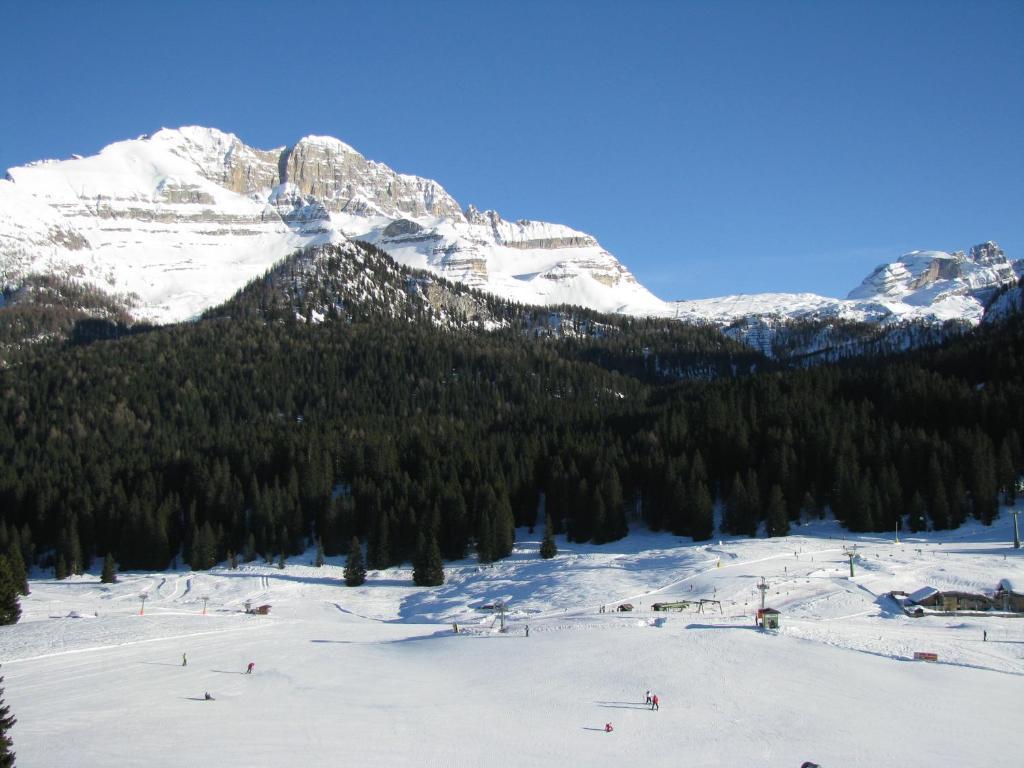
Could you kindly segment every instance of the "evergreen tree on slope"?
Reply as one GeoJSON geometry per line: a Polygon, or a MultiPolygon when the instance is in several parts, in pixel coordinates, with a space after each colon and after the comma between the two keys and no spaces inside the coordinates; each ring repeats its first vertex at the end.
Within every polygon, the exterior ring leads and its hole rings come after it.
{"type": "Polygon", "coordinates": [[[358,537],[353,537],[351,541],[344,573],[345,582],[349,587],[358,586],[364,583],[366,579],[366,568],[363,559],[362,550],[358,537]]]}
{"type": "Polygon", "coordinates": [[[6,556],[0,556],[0,625],[16,624],[21,617],[21,611],[18,593],[18,586],[13,580],[6,556]]]}
{"type": "Polygon", "coordinates": [[[15,717],[10,713],[10,709],[3,698],[3,677],[0,675],[0,768],[12,768],[15,764],[15,754],[13,750],[13,743],[9,731],[17,721],[15,717]]]}
{"type": "Polygon", "coordinates": [[[540,548],[540,556],[544,559],[551,559],[555,557],[557,553],[557,547],[553,535],[553,527],[550,514],[547,514],[545,524],[545,533],[540,548]]]}
{"type": "Polygon", "coordinates": [[[117,571],[115,562],[112,554],[108,552],[106,556],[101,574],[101,583],[116,583],[117,579],[117,571]]]}

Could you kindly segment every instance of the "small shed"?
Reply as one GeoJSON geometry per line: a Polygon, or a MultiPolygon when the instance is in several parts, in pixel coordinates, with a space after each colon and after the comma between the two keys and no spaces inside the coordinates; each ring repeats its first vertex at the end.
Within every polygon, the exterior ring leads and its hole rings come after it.
{"type": "Polygon", "coordinates": [[[763,629],[772,629],[776,630],[779,628],[780,612],[772,608],[758,609],[755,623],[763,629]]]}
{"type": "Polygon", "coordinates": [[[623,603],[618,606],[616,610],[620,612],[628,612],[634,610],[634,606],[630,603],[623,603]]]}
{"type": "Polygon", "coordinates": [[[271,605],[267,604],[257,606],[256,613],[260,615],[267,615],[270,613],[271,605]]]}

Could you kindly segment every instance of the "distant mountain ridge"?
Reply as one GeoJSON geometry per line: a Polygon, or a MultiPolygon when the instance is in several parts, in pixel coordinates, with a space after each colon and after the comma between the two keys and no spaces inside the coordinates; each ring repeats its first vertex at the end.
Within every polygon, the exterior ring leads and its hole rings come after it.
{"type": "Polygon", "coordinates": [[[718,326],[727,334],[769,355],[815,353],[836,342],[835,328],[864,325],[896,330],[905,325],[978,324],[988,300],[1024,273],[1024,261],[1011,262],[994,242],[976,246],[968,252],[915,251],[879,267],[843,300],[810,294],[761,294],[669,303],[654,296],[591,235],[561,224],[505,220],[496,212],[463,207],[434,180],[402,174],[367,158],[339,139],[309,135],[290,146],[263,151],[244,144],[237,136],[210,128],[182,127],[112,144],[93,156],[40,162],[12,169],[0,183],[0,279],[6,299],[17,301],[19,290],[41,276],[91,285],[116,298],[136,321],[173,322],[191,318],[220,303],[296,250],[357,239],[380,247],[402,265],[425,270],[485,292],[527,305],[576,305],[608,313],[669,318],[718,326]],[[804,340],[798,350],[788,347],[796,337],[804,340]]]}

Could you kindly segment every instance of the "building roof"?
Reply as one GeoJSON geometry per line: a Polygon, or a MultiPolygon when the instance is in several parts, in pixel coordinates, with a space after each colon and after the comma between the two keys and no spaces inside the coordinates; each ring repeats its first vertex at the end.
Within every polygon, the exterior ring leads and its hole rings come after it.
{"type": "Polygon", "coordinates": [[[918,603],[935,595],[939,592],[936,588],[928,586],[919,589],[908,595],[908,601],[914,603],[918,603]]]}

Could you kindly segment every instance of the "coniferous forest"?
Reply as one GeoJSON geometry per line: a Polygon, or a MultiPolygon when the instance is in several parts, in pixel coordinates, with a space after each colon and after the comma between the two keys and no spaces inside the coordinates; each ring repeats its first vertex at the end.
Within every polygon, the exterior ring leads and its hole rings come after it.
{"type": "MultiPolygon", "coordinates": [[[[598,543],[619,539],[634,524],[702,540],[715,534],[716,508],[725,533],[784,536],[795,522],[832,514],[853,531],[946,529],[973,517],[990,522],[1024,467],[1024,325],[1019,316],[927,350],[788,371],[704,328],[578,313],[606,332],[543,337],[512,322],[497,330],[441,326],[426,315],[383,311],[352,296],[335,300],[320,323],[270,290],[286,282],[279,273],[265,277],[204,320],[108,340],[82,340],[39,346],[0,373],[0,553],[65,574],[80,572],[98,558],[112,569],[161,568],[182,560],[201,570],[232,557],[243,561],[294,554],[319,541],[326,555],[365,553],[369,569],[412,560],[420,583],[436,583],[440,558],[500,559],[512,551],[515,527],[528,526],[598,543]]],[[[491,300],[490,312],[521,318],[526,308],[501,308],[491,300]]],[[[410,283],[411,273],[397,269],[397,285],[410,283]]]]}

